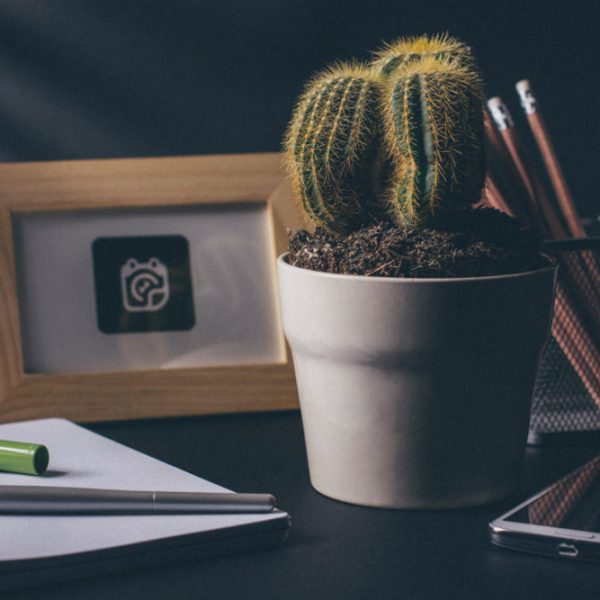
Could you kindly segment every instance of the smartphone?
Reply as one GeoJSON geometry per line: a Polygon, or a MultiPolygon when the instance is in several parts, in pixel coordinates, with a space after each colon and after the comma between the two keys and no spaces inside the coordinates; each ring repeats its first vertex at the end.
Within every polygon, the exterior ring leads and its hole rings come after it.
{"type": "Polygon", "coordinates": [[[505,548],[564,558],[596,561],[600,562],[600,455],[546,489],[490,523],[489,532],[492,543],[505,548]]]}

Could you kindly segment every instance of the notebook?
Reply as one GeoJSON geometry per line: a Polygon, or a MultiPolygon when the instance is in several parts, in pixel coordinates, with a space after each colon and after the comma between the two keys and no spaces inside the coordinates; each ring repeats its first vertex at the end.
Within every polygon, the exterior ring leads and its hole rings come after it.
{"type": "MultiPolygon", "coordinates": [[[[286,539],[290,521],[288,513],[278,510],[267,514],[193,515],[0,515],[0,588],[37,584],[50,580],[62,580],[159,564],[274,545],[286,539]]],[[[0,425],[0,439],[24,441],[47,445],[50,453],[50,464],[45,476],[39,477],[0,472],[0,485],[40,485],[162,491],[229,492],[224,488],[99,435],[64,419],[44,419],[0,425]]]]}

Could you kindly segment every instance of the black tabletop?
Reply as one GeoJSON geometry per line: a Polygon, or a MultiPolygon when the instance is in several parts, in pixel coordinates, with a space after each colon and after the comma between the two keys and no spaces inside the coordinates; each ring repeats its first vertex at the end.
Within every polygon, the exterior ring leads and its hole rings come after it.
{"type": "Polygon", "coordinates": [[[451,599],[583,599],[600,597],[600,569],[598,565],[510,552],[493,547],[488,540],[487,523],[527,497],[600,452],[600,443],[528,448],[520,492],[509,499],[484,507],[442,511],[402,511],[364,508],[341,503],[322,496],[310,487],[300,416],[297,412],[218,416],[94,424],[88,428],[183,469],[237,491],[265,491],[277,495],[279,506],[291,514],[293,526],[287,543],[272,549],[190,561],[178,564],[6,592],[11,600],[62,599],[175,599],[200,598],[225,600],[243,598],[299,600],[324,599],[451,599]]]}

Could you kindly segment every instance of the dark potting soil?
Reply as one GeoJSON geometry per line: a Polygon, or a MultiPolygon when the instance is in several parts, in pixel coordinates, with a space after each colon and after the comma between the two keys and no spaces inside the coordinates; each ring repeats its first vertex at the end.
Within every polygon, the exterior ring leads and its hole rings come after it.
{"type": "Polygon", "coordinates": [[[539,245],[536,239],[523,231],[516,220],[494,209],[478,208],[458,211],[449,216],[434,229],[402,229],[388,223],[379,223],[345,235],[333,235],[319,228],[313,233],[302,230],[290,234],[288,262],[294,266],[331,273],[386,277],[436,278],[449,277],[487,276],[530,271],[542,266],[547,262],[539,253],[539,245]]]}

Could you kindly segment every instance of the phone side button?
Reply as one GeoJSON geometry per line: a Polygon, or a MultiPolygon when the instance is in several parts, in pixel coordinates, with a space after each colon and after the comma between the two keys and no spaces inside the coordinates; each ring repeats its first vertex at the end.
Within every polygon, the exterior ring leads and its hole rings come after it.
{"type": "Polygon", "coordinates": [[[557,546],[557,551],[558,555],[571,558],[575,558],[579,555],[579,551],[575,545],[567,543],[562,543],[557,546]]]}

